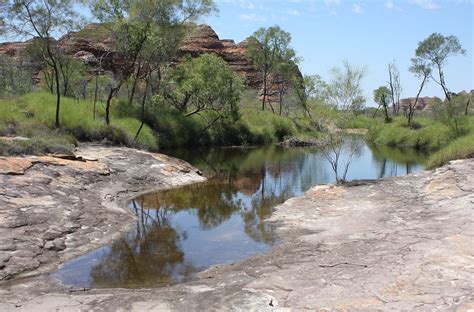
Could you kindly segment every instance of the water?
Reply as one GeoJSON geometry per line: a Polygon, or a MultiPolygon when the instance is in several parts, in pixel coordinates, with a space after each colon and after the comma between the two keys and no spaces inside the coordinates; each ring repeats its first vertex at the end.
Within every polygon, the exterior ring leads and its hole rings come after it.
{"type": "MultiPolygon", "coordinates": [[[[329,163],[320,150],[314,148],[296,149],[287,149],[275,146],[257,148],[216,149],[205,152],[191,151],[176,152],[174,156],[188,161],[205,172],[209,179],[206,183],[196,184],[176,189],[157,192],[140,197],[132,201],[129,206],[138,218],[133,229],[109,245],[66,263],[54,276],[67,284],[83,287],[122,287],[131,288],[164,286],[192,279],[195,273],[216,264],[229,264],[267,250],[277,242],[274,226],[263,221],[271,215],[273,207],[292,197],[301,195],[312,186],[323,183],[333,183],[335,179],[329,163]]],[[[365,145],[362,141],[352,141],[346,144],[357,142],[360,146],[353,157],[348,173],[348,179],[367,179],[401,175],[422,170],[425,156],[409,150],[402,151],[365,145]]]]}

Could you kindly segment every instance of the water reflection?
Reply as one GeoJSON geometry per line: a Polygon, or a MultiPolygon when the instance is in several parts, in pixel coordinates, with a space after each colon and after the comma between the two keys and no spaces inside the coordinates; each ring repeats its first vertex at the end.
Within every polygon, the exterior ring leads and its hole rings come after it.
{"type": "MultiPolygon", "coordinates": [[[[196,272],[216,264],[231,263],[267,249],[276,242],[274,225],[264,222],[271,214],[274,207],[291,197],[298,196],[315,184],[334,182],[331,166],[318,149],[285,149],[273,145],[260,148],[238,149],[217,149],[204,152],[179,152],[174,155],[186,160],[205,171],[209,178],[208,182],[145,195],[131,202],[130,207],[137,217],[135,228],[112,244],[68,263],[55,275],[66,283],[84,287],[146,287],[167,285],[191,279],[196,272]]],[[[349,169],[348,179],[361,178],[376,178],[408,173],[422,169],[424,156],[411,151],[398,152],[394,150],[363,145],[355,156],[349,169]]]]}

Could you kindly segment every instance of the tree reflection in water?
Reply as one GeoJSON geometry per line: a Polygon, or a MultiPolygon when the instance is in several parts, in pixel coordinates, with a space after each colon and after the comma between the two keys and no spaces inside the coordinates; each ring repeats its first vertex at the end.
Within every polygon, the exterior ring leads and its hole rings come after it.
{"type": "Polygon", "coordinates": [[[166,209],[147,209],[137,205],[136,201],[132,201],[132,207],[138,218],[136,224],[136,230],[117,240],[113,243],[110,250],[92,270],[91,275],[95,286],[118,287],[141,287],[165,285],[189,279],[195,270],[191,264],[184,263],[184,254],[179,245],[181,240],[186,238],[186,232],[179,232],[169,224],[168,213],[166,209]]]}

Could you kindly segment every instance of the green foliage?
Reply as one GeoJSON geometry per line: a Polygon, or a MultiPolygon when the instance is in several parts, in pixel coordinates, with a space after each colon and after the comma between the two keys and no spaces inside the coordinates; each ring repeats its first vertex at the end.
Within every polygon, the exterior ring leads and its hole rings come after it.
{"type": "Polygon", "coordinates": [[[449,162],[449,161],[459,159],[474,158],[474,132],[470,134],[459,138],[453,141],[443,148],[437,152],[430,156],[427,166],[428,169],[432,169],[443,166],[449,162]]]}
{"type": "Polygon", "coordinates": [[[264,71],[268,74],[272,72],[283,60],[292,60],[295,56],[295,51],[290,47],[291,37],[290,33],[283,30],[278,26],[274,26],[267,28],[259,28],[250,38],[250,42],[247,48],[246,54],[257,69],[264,71]]]}
{"type": "Polygon", "coordinates": [[[186,59],[178,65],[168,81],[167,88],[163,96],[162,101],[169,101],[186,116],[190,116],[207,111],[214,112],[216,116],[213,120],[230,117],[237,117],[238,109],[237,105],[243,88],[243,83],[239,77],[231,70],[226,62],[221,58],[212,54],[205,54],[196,58],[190,59],[186,59]]]}
{"type": "Polygon", "coordinates": [[[274,134],[278,141],[282,141],[295,133],[293,124],[287,119],[274,119],[273,122],[274,134]]]}
{"type": "Polygon", "coordinates": [[[365,100],[361,86],[362,80],[367,74],[367,67],[358,68],[353,66],[347,60],[343,62],[343,67],[334,67],[331,71],[331,80],[327,85],[327,92],[326,99],[327,103],[336,107],[343,111],[356,113],[362,110],[366,100],[365,100]]]}
{"type": "Polygon", "coordinates": [[[260,28],[250,37],[248,46],[246,52],[247,57],[251,61],[255,68],[261,72],[263,84],[262,110],[265,110],[266,100],[268,95],[267,90],[268,79],[272,74],[276,76],[281,75],[282,72],[295,74],[294,68],[297,68],[297,60],[295,51],[290,47],[291,35],[287,32],[283,30],[278,26],[275,26],[267,28],[260,28]]]}
{"type": "MultiPolygon", "coordinates": [[[[61,117],[61,122],[63,126],[59,131],[54,129],[54,107],[51,103],[51,99],[55,96],[48,93],[38,92],[34,93],[30,93],[18,98],[0,100],[0,135],[14,135],[32,138],[32,142],[43,137],[48,137],[52,138],[61,134],[68,134],[76,139],[80,141],[99,141],[106,140],[118,145],[137,146],[153,150],[157,150],[157,143],[154,135],[151,129],[146,125],[140,135],[137,142],[134,141],[135,134],[140,124],[138,120],[131,118],[117,118],[111,126],[106,126],[101,117],[96,119],[92,119],[92,110],[93,104],[88,101],[81,101],[77,102],[70,98],[64,98],[61,117]]],[[[103,116],[103,111],[99,111],[99,116],[103,116]]],[[[31,152],[35,149],[29,149],[31,152]]]]}
{"type": "Polygon", "coordinates": [[[111,26],[105,23],[101,23],[103,24],[93,24],[83,28],[76,32],[72,33],[71,32],[71,37],[74,38],[78,38],[90,40],[94,40],[101,41],[106,39],[110,36],[109,27],[111,26]]]}
{"type": "Polygon", "coordinates": [[[411,127],[406,124],[402,118],[396,118],[392,124],[380,124],[369,129],[368,140],[377,144],[381,144],[396,147],[406,148],[410,147],[430,151],[436,150],[448,144],[454,137],[454,135],[449,127],[441,123],[427,119],[417,118],[419,124],[418,127],[411,127]]]}
{"type": "Polygon", "coordinates": [[[388,113],[388,108],[389,102],[391,95],[391,91],[385,86],[380,86],[380,87],[373,91],[374,101],[380,106],[378,107],[383,107],[385,115],[385,121],[387,124],[391,120],[388,113]]]}
{"type": "Polygon", "coordinates": [[[449,102],[442,102],[436,103],[435,108],[435,117],[440,121],[451,128],[451,129],[456,136],[460,136],[466,134],[469,130],[469,126],[472,122],[468,116],[468,106],[472,100],[470,97],[470,94],[466,93],[453,96],[449,102]]]}
{"type": "Polygon", "coordinates": [[[438,33],[433,33],[427,38],[419,43],[416,52],[416,56],[420,58],[424,59],[430,62],[434,65],[442,67],[446,62],[448,57],[458,54],[465,54],[465,50],[461,46],[460,42],[456,36],[444,36],[438,33]]]}
{"type": "Polygon", "coordinates": [[[29,140],[9,141],[0,140],[0,155],[4,156],[25,155],[31,154],[35,155],[56,154],[72,154],[73,148],[77,144],[74,138],[68,135],[51,135],[47,136],[35,137],[29,140]]]}
{"type": "Polygon", "coordinates": [[[16,59],[6,56],[0,54],[0,98],[4,97],[20,95],[24,94],[31,91],[33,87],[33,81],[32,77],[33,75],[31,65],[30,67],[23,55],[16,59]]]}
{"type": "Polygon", "coordinates": [[[353,115],[346,119],[345,119],[343,123],[338,124],[338,127],[342,129],[370,129],[378,124],[380,121],[369,116],[365,115],[353,115]]]}

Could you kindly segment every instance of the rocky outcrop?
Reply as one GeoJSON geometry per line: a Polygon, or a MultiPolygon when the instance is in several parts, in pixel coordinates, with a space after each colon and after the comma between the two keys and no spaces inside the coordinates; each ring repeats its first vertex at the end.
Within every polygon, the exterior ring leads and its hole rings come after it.
{"type": "MultiPolygon", "coordinates": [[[[437,103],[441,103],[441,99],[437,97],[420,97],[415,107],[414,106],[415,110],[420,110],[431,111],[437,103]]],[[[399,109],[402,111],[407,110],[409,110],[409,107],[414,105],[415,103],[416,98],[408,98],[404,99],[401,99],[398,105],[399,105],[399,109]]]]}
{"type": "Polygon", "coordinates": [[[232,40],[225,39],[221,40],[212,28],[207,25],[197,25],[184,41],[180,49],[180,55],[182,56],[188,54],[195,57],[205,53],[213,53],[218,55],[226,61],[232,69],[235,72],[245,79],[247,85],[255,89],[260,89],[262,85],[262,80],[259,74],[245,56],[248,43],[247,39],[237,44],[232,40]]]}
{"type": "Polygon", "coordinates": [[[65,260],[106,244],[129,227],[134,217],[126,204],[127,200],[140,193],[156,189],[195,182],[204,181],[195,168],[184,162],[161,154],[157,154],[126,148],[113,148],[97,146],[84,146],[77,149],[74,156],[8,157],[0,157],[0,281],[20,276],[33,275],[50,270],[65,260]]]}
{"type": "MultiPolygon", "coordinates": [[[[244,78],[247,85],[252,88],[259,90],[262,85],[262,79],[251,63],[247,59],[245,54],[248,43],[247,39],[237,44],[232,40],[227,39],[221,40],[213,29],[207,25],[197,25],[189,34],[182,44],[179,50],[179,57],[186,55],[190,55],[196,57],[205,53],[211,53],[216,54],[224,59],[235,73],[244,78]]],[[[113,50],[113,40],[109,37],[101,24],[89,24],[83,30],[76,32],[72,32],[60,39],[59,46],[64,50],[66,54],[81,60],[95,68],[99,67],[99,61],[102,68],[113,73],[119,72],[123,67],[123,62],[116,51],[113,50]]],[[[0,55],[6,55],[11,57],[21,55],[29,42],[0,43],[0,55]]]]}

